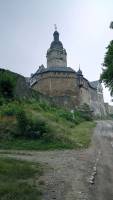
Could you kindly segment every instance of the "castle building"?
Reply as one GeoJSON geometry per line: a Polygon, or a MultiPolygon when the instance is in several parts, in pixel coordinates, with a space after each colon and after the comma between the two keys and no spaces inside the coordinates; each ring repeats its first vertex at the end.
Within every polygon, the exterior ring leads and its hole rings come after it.
{"type": "Polygon", "coordinates": [[[67,53],[63,46],[62,42],[59,39],[59,34],[57,30],[53,33],[53,40],[51,44],[49,50],[48,48],[46,56],[47,60],[47,67],[42,66],[44,65],[39,66],[38,70],[33,74],[31,75],[30,80],[30,86],[35,90],[49,97],[51,97],[52,100],[56,105],[63,106],[70,109],[75,109],[75,108],[84,104],[88,104],[96,116],[102,116],[106,115],[103,96],[103,92],[101,84],[99,81],[89,82],[83,75],[81,70],[80,69],[76,72],[73,68],[67,67],[67,53]]]}

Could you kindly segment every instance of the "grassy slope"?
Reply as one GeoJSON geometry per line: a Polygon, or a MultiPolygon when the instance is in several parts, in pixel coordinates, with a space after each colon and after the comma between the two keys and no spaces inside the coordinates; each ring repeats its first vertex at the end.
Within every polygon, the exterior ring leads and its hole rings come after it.
{"type": "Polygon", "coordinates": [[[37,181],[39,177],[42,173],[41,165],[32,163],[26,161],[22,161],[13,159],[5,158],[0,158],[0,199],[7,200],[11,199],[16,200],[39,200],[41,195],[41,191],[40,187],[36,184],[35,178],[37,181]]]}
{"type": "Polygon", "coordinates": [[[46,142],[42,140],[26,140],[22,139],[8,140],[4,140],[1,142],[0,143],[0,149],[10,149],[27,150],[47,150],[64,149],[70,149],[87,148],[90,143],[91,139],[92,131],[95,125],[95,123],[91,122],[84,122],[79,125],[78,125],[74,128],[71,129],[70,132],[67,132],[65,138],[64,136],[65,141],[67,138],[67,142],[63,142],[59,140],[60,141],[54,141],[46,142]],[[70,135],[67,135],[68,134],[70,135]]]}
{"type": "MultiPolygon", "coordinates": [[[[3,104],[0,104],[0,137],[3,140],[0,140],[0,148],[8,149],[42,149],[40,150],[47,149],[51,149],[72,148],[84,148],[88,146],[90,142],[91,135],[93,127],[95,126],[94,122],[82,122],[81,124],[77,125],[69,120],[66,120],[66,118],[61,116],[62,112],[64,112],[64,111],[58,108],[51,107],[46,104],[42,102],[40,102],[40,98],[38,98],[37,93],[29,89],[25,82],[25,78],[19,75],[6,70],[0,69],[0,76],[3,72],[3,71],[7,72],[10,76],[17,80],[16,87],[14,92],[14,96],[18,97],[22,100],[18,102],[17,101],[16,110],[17,108],[18,107],[23,106],[27,114],[36,119],[39,118],[43,119],[48,125],[51,129],[51,130],[46,137],[41,140],[33,140],[15,139],[11,140],[11,133],[14,128],[16,119],[14,114],[12,117],[8,117],[6,113],[8,113],[10,109],[8,109],[14,107],[13,110],[15,110],[15,102],[10,102],[10,106],[4,103],[4,106],[1,106],[3,104]],[[29,101],[26,102],[21,98],[26,96],[29,101]],[[4,119],[1,118],[2,112],[5,113],[4,119]],[[31,98],[34,98],[34,101],[30,102],[31,98]]],[[[2,98],[1,102],[4,102],[2,98]]]]}
{"type": "MultiPolygon", "coordinates": [[[[24,108],[28,114],[29,115],[33,114],[32,115],[33,118],[40,118],[47,122],[52,131],[51,133],[48,133],[48,138],[43,140],[28,140],[22,139],[4,140],[0,142],[0,149],[29,149],[38,150],[57,149],[70,149],[85,148],[90,144],[91,136],[95,123],[93,122],[83,122],[78,125],[76,125],[72,122],[60,116],[61,110],[59,109],[47,107],[41,105],[37,102],[31,103],[24,103],[24,108]]],[[[10,121],[10,125],[11,127],[11,123],[10,121]]]]}

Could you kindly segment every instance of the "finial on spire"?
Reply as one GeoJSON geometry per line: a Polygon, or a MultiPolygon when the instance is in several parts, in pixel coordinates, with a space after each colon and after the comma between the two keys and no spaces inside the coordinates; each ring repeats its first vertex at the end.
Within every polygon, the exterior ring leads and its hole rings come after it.
{"type": "Polygon", "coordinates": [[[79,70],[77,71],[78,75],[84,76],[82,74],[82,70],[80,68],[80,63],[79,65],[79,70]]]}
{"type": "Polygon", "coordinates": [[[54,24],[55,31],[57,31],[57,26],[58,25],[54,24]]]}
{"type": "Polygon", "coordinates": [[[59,33],[58,33],[56,24],[54,24],[54,26],[55,30],[53,34],[54,40],[54,41],[58,42],[59,40],[59,33]]]}

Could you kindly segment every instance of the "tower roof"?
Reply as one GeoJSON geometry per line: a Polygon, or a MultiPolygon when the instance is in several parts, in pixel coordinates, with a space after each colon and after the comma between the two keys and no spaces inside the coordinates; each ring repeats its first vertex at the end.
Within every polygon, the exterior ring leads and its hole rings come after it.
{"type": "Polygon", "coordinates": [[[66,66],[62,67],[54,67],[44,68],[41,70],[38,69],[36,73],[36,74],[40,74],[50,72],[65,72],[69,73],[67,72],[72,73],[76,73],[72,68],[68,67],[64,67],[66,66]]]}
{"type": "Polygon", "coordinates": [[[78,75],[83,76],[82,71],[79,66],[79,70],[77,72],[78,75]]]}
{"type": "Polygon", "coordinates": [[[63,49],[63,46],[61,41],[59,41],[59,33],[56,29],[53,34],[53,37],[54,39],[50,46],[51,49],[55,48],[59,49],[63,49]]]}

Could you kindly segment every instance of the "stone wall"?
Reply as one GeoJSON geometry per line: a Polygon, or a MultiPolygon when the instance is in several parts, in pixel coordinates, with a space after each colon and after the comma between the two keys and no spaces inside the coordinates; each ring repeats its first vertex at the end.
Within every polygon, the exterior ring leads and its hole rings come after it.
{"type": "Polygon", "coordinates": [[[103,94],[101,92],[101,94],[97,92],[98,91],[92,88],[90,88],[90,93],[91,97],[90,104],[91,109],[94,111],[94,115],[98,117],[105,117],[106,116],[106,112],[104,104],[103,94]]]}
{"type": "Polygon", "coordinates": [[[105,108],[107,115],[113,115],[113,106],[108,104],[109,103],[104,103],[105,107],[105,108]]]}
{"type": "Polygon", "coordinates": [[[80,98],[79,96],[80,101],[80,105],[86,104],[90,105],[90,100],[91,96],[90,98],[89,88],[85,88],[84,87],[80,88],[79,92],[80,98]]]}
{"type": "Polygon", "coordinates": [[[55,96],[70,96],[74,97],[75,101],[75,104],[77,104],[79,100],[78,98],[79,96],[79,91],[77,85],[77,78],[75,73],[63,72],[50,72],[46,73],[40,74],[37,79],[37,83],[35,85],[34,83],[33,89],[34,89],[46,95],[48,95],[52,97],[55,96]]]}

